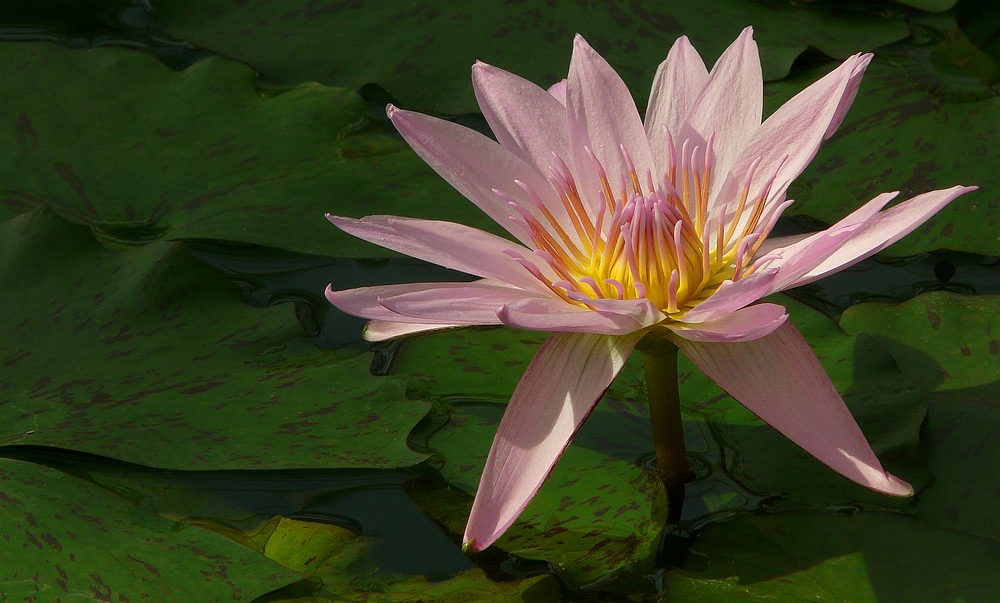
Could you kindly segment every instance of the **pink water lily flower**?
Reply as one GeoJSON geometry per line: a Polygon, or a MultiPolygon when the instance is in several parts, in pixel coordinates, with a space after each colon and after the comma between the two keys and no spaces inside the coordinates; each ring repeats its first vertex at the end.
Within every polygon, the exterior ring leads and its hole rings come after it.
{"type": "Polygon", "coordinates": [[[470,325],[499,325],[553,332],[538,350],[512,396],[489,453],[465,534],[466,547],[479,551],[494,542],[518,517],[638,342],[648,331],[663,332],[706,374],[751,411],[834,470],[863,486],[891,495],[907,496],[913,488],[884,470],[821,365],[780,304],[756,303],[764,296],[816,280],[865,259],[906,235],[953,199],[974,188],[960,186],[922,194],[882,211],[897,193],[883,193],[826,230],[804,237],[766,239],[787,205],[786,190],[844,118],[872,55],[855,55],[783,105],[762,123],[762,70],[751,28],[747,28],[709,71],[685,36],[678,39],[656,73],[644,122],[620,76],[578,35],[575,40],[568,78],[547,91],[515,75],[480,62],[473,67],[473,85],[482,110],[498,141],[456,124],[389,106],[388,115],[407,142],[434,170],[508,231],[517,242],[457,223],[385,216],[356,219],[328,216],[337,227],[368,242],[481,278],[475,282],[404,284],[325,292],[330,302],[347,313],[370,319],[364,336],[371,341],[470,325]]]}

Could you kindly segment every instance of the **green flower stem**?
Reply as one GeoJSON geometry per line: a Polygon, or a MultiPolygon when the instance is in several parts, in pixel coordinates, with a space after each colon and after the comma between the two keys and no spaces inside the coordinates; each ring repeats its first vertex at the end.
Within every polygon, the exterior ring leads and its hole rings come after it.
{"type": "Polygon", "coordinates": [[[676,522],[679,518],[684,495],[684,485],[688,478],[689,473],[679,401],[677,362],[677,348],[667,339],[659,335],[649,334],[641,340],[637,348],[641,354],[645,375],[653,439],[659,474],[667,489],[670,510],[668,519],[676,522]]]}

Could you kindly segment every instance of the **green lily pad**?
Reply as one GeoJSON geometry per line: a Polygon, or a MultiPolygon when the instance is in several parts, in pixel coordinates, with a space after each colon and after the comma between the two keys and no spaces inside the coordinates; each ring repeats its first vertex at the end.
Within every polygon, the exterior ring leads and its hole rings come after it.
{"type": "Polygon", "coordinates": [[[102,249],[87,229],[68,224],[43,208],[0,225],[0,325],[0,360],[5,368],[0,376],[0,443],[48,445],[95,453],[156,467],[185,469],[349,467],[405,467],[426,457],[407,448],[404,438],[430,407],[426,402],[407,401],[400,378],[375,378],[368,373],[369,355],[348,351],[321,351],[303,334],[288,305],[259,309],[245,305],[235,287],[221,274],[192,258],[180,244],[163,242],[118,252],[102,249]]]}
{"type": "Polygon", "coordinates": [[[918,511],[921,518],[934,525],[1000,541],[1000,518],[996,512],[997,477],[1000,473],[1000,381],[984,386],[938,393],[931,396],[929,416],[926,428],[927,439],[926,453],[928,466],[935,476],[935,482],[920,497],[918,511]]]}
{"type": "Polygon", "coordinates": [[[697,0],[676,0],[667,4],[648,1],[606,4],[562,1],[542,4],[505,3],[476,6],[457,1],[402,5],[391,3],[320,3],[304,0],[259,1],[219,0],[156,0],[156,20],[168,34],[249,63],[274,82],[289,83],[313,81],[356,89],[374,82],[391,92],[406,108],[441,113],[478,112],[469,77],[469,68],[477,59],[502,67],[540,84],[551,85],[566,75],[573,34],[580,33],[617,68],[643,106],[656,68],[676,37],[686,33],[708,61],[714,61],[746,25],[755,25],[766,79],[784,78],[795,58],[810,46],[837,59],[902,39],[910,34],[901,17],[889,17],[781,2],[764,5],[748,0],[705,3],[697,0]]]}
{"type": "Polygon", "coordinates": [[[380,600],[472,603],[491,601],[516,601],[533,600],[530,596],[555,595],[551,600],[559,601],[558,585],[551,574],[501,582],[490,580],[481,569],[470,569],[444,579],[430,581],[425,576],[405,575],[386,571],[371,560],[370,554],[376,539],[361,536],[343,527],[276,516],[249,532],[242,532],[217,525],[211,528],[257,551],[286,567],[309,577],[310,584],[298,584],[271,594],[267,601],[307,603],[380,600]]]}
{"type": "Polygon", "coordinates": [[[893,0],[897,3],[930,12],[944,12],[954,7],[958,0],[893,0]]]}
{"type": "MultiPolygon", "coordinates": [[[[866,73],[859,93],[842,126],[830,140],[826,141],[809,167],[789,189],[788,197],[797,201],[788,211],[800,212],[832,224],[883,191],[899,190],[901,200],[921,193],[958,184],[979,185],[981,190],[964,195],[933,216],[922,226],[887,249],[892,255],[910,255],[941,248],[984,254],[1000,254],[1000,172],[992,168],[1000,158],[994,141],[1000,138],[1000,98],[989,90],[987,99],[950,103],[915,79],[930,68],[924,58],[886,52],[878,54],[866,73]]],[[[773,105],[798,90],[826,69],[805,74],[801,79],[782,81],[769,86],[773,105]]],[[[963,82],[982,88],[983,84],[971,77],[963,82]]]]}
{"type": "Polygon", "coordinates": [[[906,375],[928,390],[950,390],[979,386],[1000,380],[1000,296],[985,295],[973,296],[944,292],[930,292],[898,305],[869,303],[853,306],[843,313],[839,324],[849,333],[867,333],[876,337],[892,354],[906,375]]]}
{"type": "Polygon", "coordinates": [[[886,513],[864,512],[851,516],[820,512],[791,512],[771,515],[745,515],[731,521],[711,526],[701,534],[684,566],[667,574],[665,591],[671,601],[719,603],[760,599],[870,603],[908,603],[914,601],[939,603],[991,601],[1000,588],[1000,577],[994,569],[1000,561],[1000,543],[929,526],[915,518],[886,513]]]}
{"type": "Polygon", "coordinates": [[[256,87],[256,73],[245,65],[215,57],[175,72],[145,53],[118,48],[99,48],[83,51],[46,43],[1,43],[0,52],[0,113],[10,117],[0,122],[0,137],[9,142],[0,148],[0,198],[4,207],[0,219],[44,203],[72,222],[88,225],[107,246],[136,245],[162,239],[196,238],[235,241],[336,257],[386,257],[392,253],[339,231],[324,218],[324,212],[357,217],[370,214],[392,214],[455,220],[500,232],[500,227],[443,181],[399,139],[369,121],[366,103],[353,91],[310,83],[265,94],[256,87]]]}
{"type": "Polygon", "coordinates": [[[195,527],[184,526],[145,511],[100,488],[55,470],[14,460],[0,459],[0,534],[5,544],[0,550],[0,574],[5,598],[34,602],[66,600],[107,601],[174,600],[247,601],[301,580],[302,576],[236,543],[195,527]]]}

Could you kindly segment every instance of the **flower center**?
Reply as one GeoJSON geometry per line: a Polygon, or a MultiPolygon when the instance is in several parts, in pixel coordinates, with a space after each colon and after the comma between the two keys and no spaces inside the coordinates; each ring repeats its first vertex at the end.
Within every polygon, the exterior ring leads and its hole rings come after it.
{"type": "Polygon", "coordinates": [[[709,296],[726,280],[738,280],[754,270],[749,263],[781,212],[773,206],[765,219],[766,202],[774,176],[752,200],[749,196],[758,160],[751,165],[734,204],[709,205],[714,163],[713,136],[701,145],[685,139],[678,154],[668,131],[668,168],[658,183],[648,170],[642,182],[624,145],[619,148],[628,174],[621,174],[616,192],[601,163],[589,148],[585,149],[599,178],[603,202],[594,216],[586,210],[575,179],[564,161],[554,153],[549,182],[559,195],[574,232],[567,231],[531,188],[517,182],[532,201],[536,214],[506,194],[496,190],[518,214],[521,227],[530,234],[537,255],[549,265],[558,278],[548,279],[534,264],[512,252],[512,256],[562,298],[585,307],[591,299],[648,299],[674,321],[709,296]]]}

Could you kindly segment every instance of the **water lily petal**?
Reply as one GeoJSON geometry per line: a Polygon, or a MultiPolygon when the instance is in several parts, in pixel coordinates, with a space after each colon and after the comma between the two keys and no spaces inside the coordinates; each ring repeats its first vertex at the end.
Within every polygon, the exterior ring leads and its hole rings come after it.
{"type": "Polygon", "coordinates": [[[597,194],[601,189],[600,182],[596,180],[592,163],[583,147],[588,145],[603,165],[613,186],[617,188],[620,174],[628,177],[630,172],[620,150],[623,144],[630,155],[637,173],[643,180],[647,170],[655,171],[655,166],[643,125],[631,94],[617,72],[578,34],[574,40],[574,47],[567,84],[567,111],[577,173],[591,175],[581,184],[586,188],[582,191],[592,204],[590,209],[595,210],[604,199],[597,194]]]}
{"type": "Polygon", "coordinates": [[[378,300],[381,305],[390,311],[426,322],[446,322],[458,324],[471,324],[488,325],[502,323],[497,317],[497,312],[501,306],[517,302],[530,296],[520,289],[502,285],[479,282],[456,283],[445,286],[428,287],[417,291],[409,291],[394,295],[381,295],[378,300]]]}
{"type": "Polygon", "coordinates": [[[503,70],[478,61],[472,69],[472,80],[477,100],[490,127],[501,144],[535,167],[542,175],[547,174],[552,161],[551,153],[555,152],[564,157],[568,157],[569,141],[566,126],[566,109],[555,97],[528,80],[503,70]]]}
{"type": "Polygon", "coordinates": [[[404,323],[375,319],[368,322],[364,328],[363,335],[364,340],[375,342],[422,333],[465,327],[470,325],[459,324],[417,323],[404,323]]]}
{"type": "Polygon", "coordinates": [[[821,263],[844,244],[862,224],[854,223],[827,228],[787,247],[772,251],[769,258],[762,258],[760,269],[778,269],[778,274],[765,295],[790,288],[800,281],[803,276],[821,263]]]}
{"type": "Polygon", "coordinates": [[[547,91],[565,107],[567,102],[566,95],[566,84],[567,80],[563,79],[549,87],[547,91]]]}
{"type": "Polygon", "coordinates": [[[526,298],[517,302],[502,306],[497,313],[499,320],[512,327],[534,330],[595,333],[609,335],[623,335],[648,326],[635,317],[627,314],[604,311],[593,311],[558,299],[526,298]]]}
{"type": "Polygon", "coordinates": [[[654,77],[645,119],[645,128],[654,159],[660,174],[666,173],[669,152],[664,127],[673,134],[678,133],[694,107],[697,99],[708,82],[709,73],[703,61],[686,36],[681,36],[674,43],[666,59],[659,66],[654,77]]]}
{"type": "Polygon", "coordinates": [[[756,301],[772,290],[772,284],[778,275],[778,270],[774,268],[758,270],[746,277],[735,281],[730,280],[724,281],[714,293],[706,300],[702,302],[686,313],[682,319],[687,323],[699,323],[716,320],[756,301]]]}
{"type": "MultiPolygon", "coordinates": [[[[747,27],[719,59],[710,73],[708,82],[695,102],[695,106],[679,136],[674,136],[676,144],[682,145],[684,138],[699,136],[703,141],[715,134],[714,148],[717,159],[717,177],[713,182],[720,184],[729,167],[746,145],[749,138],[760,125],[763,107],[763,81],[757,46],[752,36],[752,27],[747,27]]],[[[713,184],[713,192],[719,185],[713,184]]]]}
{"type": "Polygon", "coordinates": [[[768,335],[784,323],[788,316],[783,306],[767,303],[762,303],[742,308],[715,320],[694,324],[682,322],[670,324],[668,328],[680,337],[691,341],[706,342],[735,342],[752,340],[768,335]]]}
{"type": "Polygon", "coordinates": [[[870,59],[863,61],[858,61],[854,66],[849,77],[845,91],[840,100],[837,110],[824,135],[824,140],[829,139],[837,130],[843,121],[850,107],[853,103],[859,90],[864,73],[872,56],[868,55],[870,59]]]}
{"type": "Polygon", "coordinates": [[[353,288],[344,290],[333,290],[329,284],[324,294],[330,303],[345,313],[363,318],[388,320],[395,322],[422,322],[410,318],[388,309],[379,303],[379,297],[389,296],[418,291],[445,283],[408,283],[400,284],[353,288]]]}
{"type": "MultiPolygon", "coordinates": [[[[851,223],[868,221],[878,213],[881,209],[898,195],[898,191],[894,191],[880,194],[835,224],[830,228],[838,228],[851,223]]],[[[809,232],[781,237],[768,237],[761,245],[754,259],[760,258],[804,240],[816,233],[809,232]]]]}
{"type": "Polygon", "coordinates": [[[951,201],[961,195],[977,189],[977,187],[956,186],[946,189],[933,191],[919,195],[877,214],[856,230],[846,242],[817,265],[791,283],[786,288],[807,284],[850,266],[882,250],[911,232],[951,201]]]}
{"type": "Polygon", "coordinates": [[[631,299],[627,300],[609,299],[589,299],[586,303],[597,312],[609,316],[620,316],[630,318],[643,327],[652,325],[663,320],[666,316],[658,307],[647,299],[631,299]]]}
{"type": "Polygon", "coordinates": [[[856,85],[873,55],[868,54],[851,56],[837,68],[793,97],[772,114],[749,138],[733,166],[725,186],[719,196],[718,202],[731,202],[730,197],[737,194],[751,165],[760,158],[755,173],[766,177],[756,177],[751,187],[750,198],[754,199],[762,193],[770,175],[776,175],[769,196],[768,206],[781,201],[789,184],[801,173],[813,158],[829,130],[837,119],[841,120],[849,105],[847,99],[856,93],[856,85]]]}
{"type": "Polygon", "coordinates": [[[555,333],[546,340],[530,363],[515,391],[500,423],[483,472],[464,536],[465,548],[479,552],[494,542],[514,521],[535,494],[574,435],[619,371],[642,334],[636,333],[619,337],[573,333],[555,333]]]}
{"type": "MultiPolygon", "coordinates": [[[[498,190],[515,199],[527,199],[524,193],[514,180],[522,181],[538,194],[546,205],[553,206],[559,203],[556,194],[537,170],[512,152],[486,136],[461,125],[388,105],[387,114],[399,132],[419,156],[450,184],[523,243],[531,242],[528,233],[512,220],[517,214],[494,190],[498,190]]],[[[531,202],[524,202],[528,208],[531,202]]]]}
{"type": "Polygon", "coordinates": [[[755,340],[736,343],[700,343],[677,337],[671,339],[696,366],[737,400],[792,441],[840,474],[868,488],[893,496],[910,496],[913,492],[912,487],[884,470],[836,389],[804,339],[790,322],[786,322],[769,335],[755,340]]]}
{"type": "Polygon", "coordinates": [[[545,274],[550,269],[535,257],[530,250],[516,243],[484,231],[453,222],[425,220],[390,216],[368,216],[361,219],[346,218],[327,214],[327,218],[339,228],[352,235],[380,246],[435,264],[484,278],[492,278],[532,291],[548,290],[523,267],[506,254],[503,250],[512,250],[534,264],[545,274]]]}

